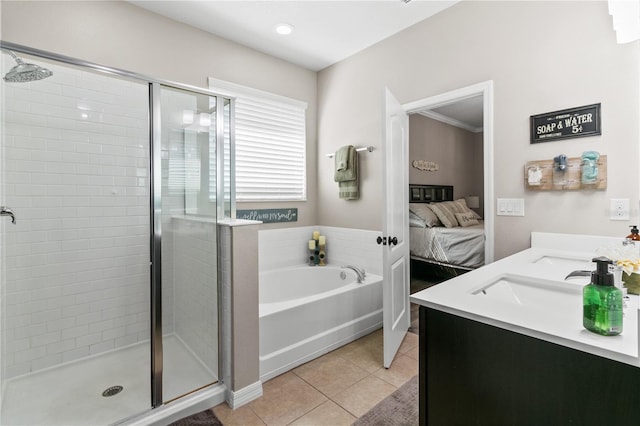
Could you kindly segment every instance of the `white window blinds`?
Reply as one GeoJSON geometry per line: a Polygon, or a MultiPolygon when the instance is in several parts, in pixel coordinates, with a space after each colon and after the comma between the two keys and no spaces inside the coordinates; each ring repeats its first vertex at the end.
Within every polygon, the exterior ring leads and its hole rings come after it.
{"type": "Polygon", "coordinates": [[[213,91],[236,98],[235,106],[236,188],[236,198],[237,202],[258,201],[297,201],[306,199],[306,136],[305,123],[306,103],[210,78],[209,85],[213,91]]]}

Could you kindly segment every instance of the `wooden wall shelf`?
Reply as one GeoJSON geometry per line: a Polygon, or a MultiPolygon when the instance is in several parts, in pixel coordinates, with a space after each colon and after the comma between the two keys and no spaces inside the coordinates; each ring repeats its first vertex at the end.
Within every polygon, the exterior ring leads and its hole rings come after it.
{"type": "Polygon", "coordinates": [[[524,177],[525,187],[530,190],[542,191],[555,190],[583,190],[587,189],[596,190],[603,190],[607,188],[607,155],[600,155],[598,162],[598,178],[596,182],[592,184],[585,184],[581,182],[581,178],[582,170],[581,165],[582,161],[581,157],[573,157],[567,159],[567,168],[564,173],[563,184],[558,181],[554,182],[554,160],[531,161],[526,163],[524,169],[524,177]],[[541,173],[540,185],[533,185],[529,183],[529,171],[534,168],[538,167],[541,173]]]}

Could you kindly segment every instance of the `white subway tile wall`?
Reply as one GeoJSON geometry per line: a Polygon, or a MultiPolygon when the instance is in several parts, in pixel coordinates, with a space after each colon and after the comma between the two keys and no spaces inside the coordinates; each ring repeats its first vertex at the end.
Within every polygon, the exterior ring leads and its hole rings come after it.
{"type": "Polygon", "coordinates": [[[331,227],[320,227],[319,231],[326,236],[326,250],[329,261],[333,258],[333,263],[345,264],[349,264],[364,268],[368,272],[381,276],[383,272],[382,267],[382,260],[383,246],[378,245],[376,241],[377,237],[382,235],[377,231],[331,227]]]}
{"type": "Polygon", "coordinates": [[[259,270],[264,271],[308,263],[308,243],[312,238],[313,231],[319,231],[321,235],[326,236],[326,258],[328,264],[339,265],[351,264],[363,268],[367,271],[382,276],[382,246],[377,245],[376,238],[382,234],[376,231],[320,226],[276,229],[259,231],[259,270]]]}
{"type": "Polygon", "coordinates": [[[217,340],[218,322],[217,279],[217,251],[216,242],[217,226],[213,218],[209,221],[193,220],[186,218],[173,218],[174,244],[173,250],[174,268],[174,311],[175,321],[173,326],[175,333],[212,374],[218,377],[218,344],[217,340]]]}
{"type": "Polygon", "coordinates": [[[174,262],[168,260],[173,259],[174,249],[174,242],[173,215],[184,215],[185,205],[184,189],[175,184],[173,188],[179,188],[183,191],[169,190],[170,184],[170,177],[169,168],[175,152],[179,152],[184,141],[182,132],[173,131],[173,129],[180,129],[181,124],[179,120],[182,114],[175,113],[174,108],[178,111],[189,108],[194,108],[192,98],[170,90],[163,90],[161,97],[161,109],[162,113],[161,126],[162,140],[161,144],[162,190],[162,215],[161,219],[162,237],[162,319],[163,335],[172,334],[175,330],[174,308],[175,304],[174,277],[174,262]]]}
{"type": "Polygon", "coordinates": [[[265,271],[272,270],[294,265],[299,265],[307,262],[308,257],[308,242],[312,237],[312,232],[317,228],[309,227],[299,227],[295,228],[286,228],[270,230],[259,230],[259,271],[265,271]]]}
{"type": "MultiPolygon", "coordinates": [[[[197,152],[189,159],[185,154],[185,144],[197,136],[203,144],[209,142],[208,133],[187,131],[183,122],[183,110],[196,111],[202,98],[189,92],[164,88],[161,92],[162,128],[161,158],[162,178],[162,319],[164,337],[174,336],[180,340],[194,357],[210,371],[211,377],[202,377],[201,387],[219,377],[218,365],[217,232],[215,218],[202,217],[208,212],[197,212],[203,216],[185,216],[187,198],[199,193],[200,186],[186,188],[188,178],[196,176],[195,183],[200,184],[199,175],[209,175],[209,171],[199,169],[202,164],[197,152]]],[[[166,371],[167,365],[164,371],[171,376],[180,375],[179,371],[166,371]]],[[[180,395],[165,395],[170,398],[180,395]]]]}
{"type": "Polygon", "coordinates": [[[2,354],[4,379],[146,340],[149,336],[149,223],[148,89],[146,84],[136,83],[47,63],[54,76],[38,82],[16,84],[2,83],[5,101],[3,134],[5,179],[4,194],[6,205],[14,209],[17,219],[16,225],[5,222],[6,259],[4,280],[2,354]]]}

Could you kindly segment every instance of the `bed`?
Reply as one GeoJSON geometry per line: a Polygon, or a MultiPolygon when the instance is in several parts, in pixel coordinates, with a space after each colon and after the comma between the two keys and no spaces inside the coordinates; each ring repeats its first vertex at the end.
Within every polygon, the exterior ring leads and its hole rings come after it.
{"type": "Polygon", "coordinates": [[[468,271],[484,265],[485,234],[483,221],[477,213],[468,208],[464,199],[453,200],[453,186],[431,185],[419,185],[411,184],[409,188],[410,194],[410,252],[412,260],[428,263],[434,265],[468,271]]]}

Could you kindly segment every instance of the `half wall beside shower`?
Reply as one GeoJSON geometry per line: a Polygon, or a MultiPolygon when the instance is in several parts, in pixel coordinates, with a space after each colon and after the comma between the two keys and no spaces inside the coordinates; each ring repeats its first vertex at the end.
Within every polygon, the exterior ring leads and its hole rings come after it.
{"type": "Polygon", "coordinates": [[[0,315],[1,399],[0,424],[109,424],[119,422],[216,383],[220,375],[217,240],[217,143],[229,121],[230,100],[204,91],[156,81],[3,42],[1,60],[3,75],[16,64],[8,49],[12,48],[24,62],[39,64],[53,73],[40,81],[2,82],[0,204],[16,218],[3,217],[0,226],[0,315]]]}

